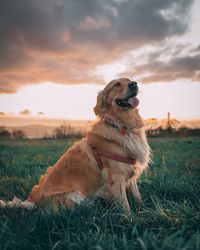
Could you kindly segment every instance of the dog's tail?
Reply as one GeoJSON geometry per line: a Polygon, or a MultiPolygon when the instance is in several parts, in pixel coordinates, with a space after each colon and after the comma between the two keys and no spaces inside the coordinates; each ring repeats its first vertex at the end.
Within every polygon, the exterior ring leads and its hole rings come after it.
{"type": "Polygon", "coordinates": [[[16,197],[14,197],[12,201],[6,202],[2,201],[1,199],[0,202],[0,208],[13,208],[11,207],[25,208],[29,210],[33,209],[34,207],[35,209],[35,203],[31,202],[30,202],[27,200],[23,201],[19,199],[16,197]]]}

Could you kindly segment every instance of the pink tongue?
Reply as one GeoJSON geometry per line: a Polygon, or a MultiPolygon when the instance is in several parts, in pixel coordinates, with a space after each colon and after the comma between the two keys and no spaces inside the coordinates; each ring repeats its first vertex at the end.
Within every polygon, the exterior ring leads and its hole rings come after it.
{"type": "Polygon", "coordinates": [[[128,99],[128,103],[133,107],[131,108],[136,108],[138,106],[139,102],[139,101],[136,97],[132,97],[128,99]]]}

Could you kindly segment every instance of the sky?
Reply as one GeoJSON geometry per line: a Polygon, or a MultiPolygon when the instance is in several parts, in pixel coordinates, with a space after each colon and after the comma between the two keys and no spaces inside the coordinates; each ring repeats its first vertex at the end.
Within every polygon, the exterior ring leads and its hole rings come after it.
{"type": "Polygon", "coordinates": [[[168,110],[175,117],[179,119],[187,119],[200,118],[200,103],[199,99],[200,87],[200,38],[199,33],[200,15],[200,0],[110,0],[20,0],[16,1],[8,0],[1,1],[0,18],[0,116],[17,115],[26,116],[57,117],[71,119],[94,119],[93,109],[97,94],[110,80],[120,77],[124,77],[138,81],[140,90],[139,96],[141,113],[144,118],[154,117],[159,118],[165,117],[168,110]]]}

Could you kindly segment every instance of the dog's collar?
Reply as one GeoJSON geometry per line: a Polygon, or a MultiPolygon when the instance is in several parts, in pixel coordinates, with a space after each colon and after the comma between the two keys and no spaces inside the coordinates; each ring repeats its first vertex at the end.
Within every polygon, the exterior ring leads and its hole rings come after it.
{"type": "Polygon", "coordinates": [[[121,162],[134,165],[136,164],[136,159],[128,157],[126,157],[109,152],[105,151],[103,151],[95,147],[94,145],[90,144],[90,147],[93,153],[95,159],[98,165],[100,170],[102,170],[104,168],[101,158],[101,156],[106,157],[106,158],[121,162]]]}
{"type": "Polygon", "coordinates": [[[119,131],[119,133],[123,136],[127,134],[128,130],[133,129],[133,127],[123,126],[119,123],[121,122],[117,122],[113,120],[112,116],[108,115],[110,114],[104,113],[102,117],[102,119],[106,125],[110,126],[114,128],[119,131]]]}
{"type": "Polygon", "coordinates": [[[128,128],[124,126],[122,127],[119,126],[112,123],[107,122],[109,121],[104,120],[104,121],[106,124],[107,125],[112,127],[118,130],[120,134],[124,136],[125,134],[126,136],[127,132],[128,128]]]}

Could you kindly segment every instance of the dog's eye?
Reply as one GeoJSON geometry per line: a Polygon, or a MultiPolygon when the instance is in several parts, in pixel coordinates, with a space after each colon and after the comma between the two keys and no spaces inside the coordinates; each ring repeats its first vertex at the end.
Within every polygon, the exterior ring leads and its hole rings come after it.
{"type": "Polygon", "coordinates": [[[120,87],[121,84],[119,83],[121,82],[117,82],[114,86],[114,88],[116,88],[120,87]]]}

